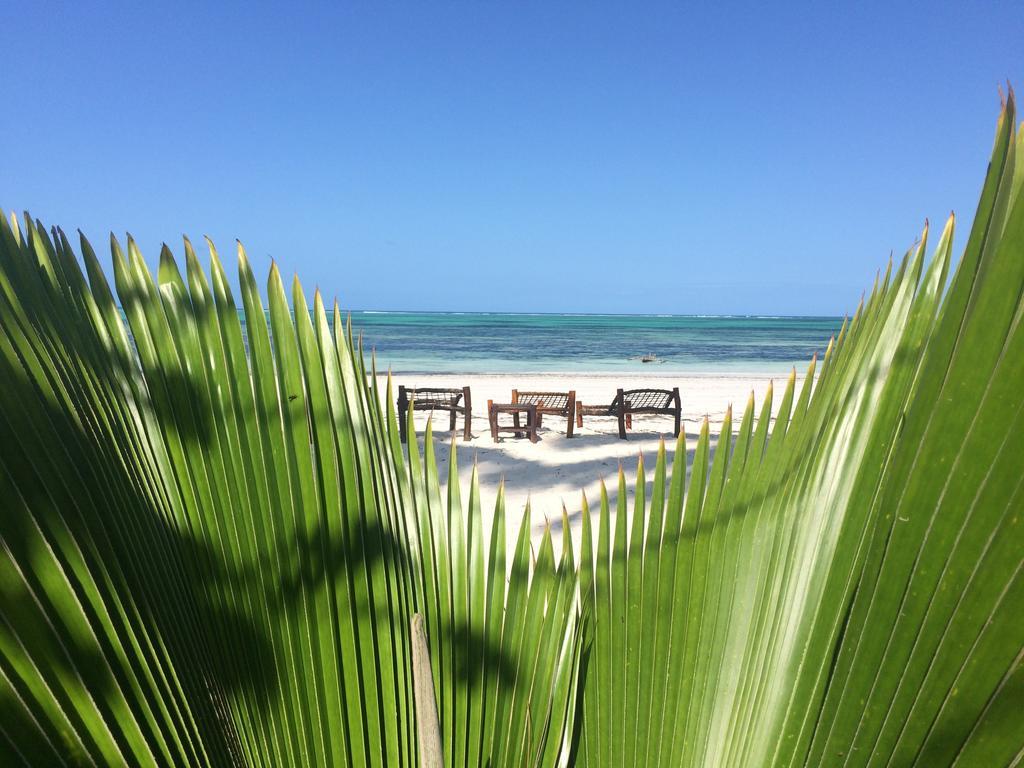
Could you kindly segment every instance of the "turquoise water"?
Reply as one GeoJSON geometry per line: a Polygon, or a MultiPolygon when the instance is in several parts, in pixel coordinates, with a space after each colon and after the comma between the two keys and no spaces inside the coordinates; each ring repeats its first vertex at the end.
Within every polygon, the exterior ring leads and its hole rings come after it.
{"type": "Polygon", "coordinates": [[[391,367],[396,373],[476,373],[615,372],[672,373],[778,372],[805,365],[814,352],[823,353],[831,336],[838,333],[843,319],[826,317],[681,316],[385,312],[352,312],[353,329],[363,334],[366,351],[375,348],[379,371],[391,367]],[[638,357],[652,352],[663,362],[643,364],[638,357]]]}

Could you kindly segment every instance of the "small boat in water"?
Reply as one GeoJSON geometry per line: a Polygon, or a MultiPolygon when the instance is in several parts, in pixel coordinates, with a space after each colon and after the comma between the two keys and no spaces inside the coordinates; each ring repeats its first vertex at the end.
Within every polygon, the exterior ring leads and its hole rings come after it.
{"type": "Polygon", "coordinates": [[[642,363],[646,363],[659,362],[659,361],[656,355],[652,353],[650,353],[642,356],[640,359],[642,363]]]}

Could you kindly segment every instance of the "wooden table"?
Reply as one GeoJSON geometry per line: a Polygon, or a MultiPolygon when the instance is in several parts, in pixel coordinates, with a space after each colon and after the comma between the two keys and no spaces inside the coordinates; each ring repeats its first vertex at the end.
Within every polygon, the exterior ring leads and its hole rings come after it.
{"type": "Polygon", "coordinates": [[[496,403],[488,400],[488,414],[492,438],[495,442],[499,442],[499,432],[514,432],[518,438],[524,434],[534,443],[538,442],[537,430],[539,425],[538,420],[537,408],[536,404],[514,403],[496,403]],[[498,418],[501,413],[512,414],[515,422],[511,425],[499,425],[498,418]],[[526,414],[526,426],[521,425],[519,418],[521,414],[526,414]]]}

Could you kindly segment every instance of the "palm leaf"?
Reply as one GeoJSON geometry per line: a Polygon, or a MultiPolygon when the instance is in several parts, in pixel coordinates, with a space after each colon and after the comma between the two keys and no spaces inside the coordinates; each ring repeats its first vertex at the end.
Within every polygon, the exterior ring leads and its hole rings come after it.
{"type": "MultiPolygon", "coordinates": [[[[2,482],[12,502],[2,517],[0,668],[3,745],[12,763],[329,765],[334,764],[412,765],[418,760],[410,619],[425,613],[447,764],[462,764],[468,756],[530,765],[568,748],[578,644],[574,564],[544,556],[535,566],[529,557],[529,526],[521,532],[513,603],[506,605],[504,555],[485,553],[478,489],[473,481],[468,518],[453,482],[447,505],[440,502],[432,439],[423,466],[414,447],[405,466],[391,410],[385,419],[354,342],[316,294],[311,313],[296,280],[289,305],[278,270],[271,268],[265,308],[243,251],[238,252],[245,330],[212,244],[210,280],[186,240],[187,282],[165,247],[155,281],[132,240],[125,252],[112,240],[113,266],[123,319],[89,244],[82,238],[87,283],[63,234],[30,221],[16,229],[4,221],[0,265],[4,366],[2,482]]],[[[504,524],[494,526],[493,541],[504,543],[504,524]]]]}
{"type": "MultiPolygon", "coordinates": [[[[651,505],[635,512],[628,546],[620,506],[615,548],[598,547],[593,576],[586,552],[583,580],[596,627],[584,670],[580,762],[589,765],[1002,765],[1021,760],[1024,733],[1010,712],[1024,704],[1021,676],[1024,547],[1015,531],[1024,503],[1024,452],[1018,437],[1024,412],[1024,300],[1024,215],[1012,94],[1000,120],[993,157],[972,232],[955,276],[944,293],[954,229],[951,216],[928,267],[923,266],[928,230],[893,272],[892,265],[829,350],[816,382],[813,361],[797,398],[791,380],[769,434],[770,394],[755,428],[751,401],[734,444],[728,415],[709,472],[707,428],[700,436],[681,520],[677,515],[682,467],[675,468],[667,507],[657,491],[651,505]],[[630,701],[636,668],[651,685],[650,703],[630,701]],[[602,625],[623,636],[606,647],[602,625]]],[[[600,526],[607,530],[609,512],[603,505],[600,526]]]]}

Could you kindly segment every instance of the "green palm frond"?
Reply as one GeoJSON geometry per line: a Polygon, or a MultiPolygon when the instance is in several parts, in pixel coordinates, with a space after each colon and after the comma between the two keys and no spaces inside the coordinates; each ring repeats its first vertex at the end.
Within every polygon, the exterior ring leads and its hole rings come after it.
{"type": "MultiPolygon", "coordinates": [[[[943,293],[951,258],[952,216],[926,269],[927,230],[892,274],[892,266],[830,348],[818,378],[812,361],[799,396],[791,377],[770,434],[771,391],[754,427],[752,398],[734,437],[728,415],[709,467],[709,433],[704,424],[684,501],[685,447],[681,438],[666,496],[664,447],[659,454],[651,503],[642,504],[643,466],[637,470],[637,508],[629,525],[621,491],[614,533],[606,497],[601,500],[595,561],[584,557],[580,584],[594,608],[592,651],[584,668],[580,765],[1006,765],[1022,757],[1024,729],[1014,715],[1024,703],[1021,666],[1024,655],[1024,540],[1019,532],[1024,501],[1024,444],[1020,439],[1024,405],[1024,209],[1019,198],[1021,139],[1015,135],[1012,97],[1000,120],[993,157],[970,239],[948,291],[943,293]]],[[[594,524],[585,508],[583,550],[592,546],[594,524]]]]}
{"type": "Polygon", "coordinates": [[[688,471],[684,435],[670,467],[661,447],[649,490],[642,458],[630,510],[622,472],[614,511],[604,490],[593,515],[584,500],[580,541],[572,542],[566,517],[532,549],[529,509],[517,522],[517,543],[508,553],[502,489],[488,523],[474,471],[464,503],[453,449],[444,499],[432,435],[403,451],[389,383],[384,393],[340,313],[293,282],[290,301],[276,266],[270,271],[265,304],[243,250],[238,253],[240,308],[212,243],[207,273],[186,239],[184,273],[165,247],[155,280],[134,242],[111,242],[116,299],[89,243],[80,237],[81,265],[63,232],[12,217],[0,229],[0,765],[445,765],[524,766],[1003,765],[1021,761],[1024,645],[1021,514],[1024,504],[1024,203],[1019,195],[1024,155],[1011,96],[1000,118],[992,160],[966,248],[951,282],[953,221],[947,223],[927,264],[927,234],[882,278],[798,389],[792,376],[779,401],[748,402],[734,432],[731,410],[715,445],[705,422],[688,471]]]}
{"type": "Polygon", "coordinates": [[[410,625],[415,613],[425,613],[448,764],[469,759],[534,766],[565,749],[579,649],[572,546],[556,564],[549,535],[533,562],[525,524],[512,560],[515,577],[506,593],[502,499],[487,552],[475,478],[467,514],[453,482],[447,504],[440,500],[432,439],[423,465],[414,446],[406,469],[392,412],[382,417],[378,393],[335,310],[329,317],[318,293],[311,313],[297,281],[289,304],[277,268],[270,270],[267,313],[243,250],[238,252],[246,335],[215,250],[209,280],[186,240],[186,279],[165,247],[155,282],[131,239],[125,252],[112,240],[116,285],[127,328],[87,240],[81,238],[88,285],[62,232],[47,233],[38,221],[12,227],[4,220],[2,249],[3,405],[3,525],[0,724],[12,761],[42,764],[414,765],[417,759],[410,625]]]}

